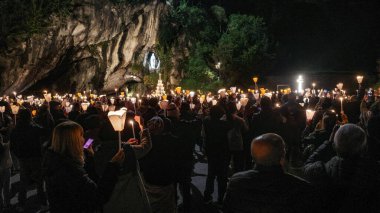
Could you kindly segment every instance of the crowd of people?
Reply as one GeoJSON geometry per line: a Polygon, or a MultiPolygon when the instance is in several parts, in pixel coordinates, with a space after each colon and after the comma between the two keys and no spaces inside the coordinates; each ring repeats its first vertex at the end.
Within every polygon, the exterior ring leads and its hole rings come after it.
{"type": "Polygon", "coordinates": [[[249,92],[247,104],[240,106],[236,103],[242,98],[241,94],[234,93],[217,97],[215,103],[211,100],[201,101],[197,94],[166,95],[164,109],[160,103],[161,97],[143,97],[138,104],[117,98],[111,103],[107,98],[95,99],[84,111],[78,100],[69,99],[73,106],[69,113],[60,101],[53,100],[40,106],[24,102],[14,117],[9,103],[3,100],[0,103],[5,109],[0,120],[0,199],[1,211],[11,211],[26,212],[27,191],[31,186],[37,189],[38,204],[41,211],[60,212],[152,212],[156,213],[196,212],[193,205],[191,184],[194,166],[194,149],[199,146],[209,166],[203,196],[204,205],[213,205],[225,213],[242,212],[380,212],[380,96],[354,95],[345,100],[344,108],[337,94],[320,96],[312,95],[306,99],[301,95],[292,93],[258,97],[249,92]],[[106,103],[116,110],[126,107],[126,124],[121,134],[122,148],[119,150],[119,138],[107,116],[107,112],[102,107],[106,103]],[[19,173],[20,183],[17,189],[18,206],[11,206],[11,176],[19,173]],[[214,184],[216,178],[217,184],[217,202],[213,204],[214,184]],[[314,109],[315,113],[312,119],[307,119],[306,109],[314,109]],[[180,194],[182,198],[182,204],[177,203],[180,194]],[[126,125],[131,121],[134,125],[126,125]]]}

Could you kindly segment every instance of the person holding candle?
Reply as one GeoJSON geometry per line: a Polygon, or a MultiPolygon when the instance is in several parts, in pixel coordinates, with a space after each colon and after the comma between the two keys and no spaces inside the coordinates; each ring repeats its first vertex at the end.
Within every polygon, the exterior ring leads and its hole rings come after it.
{"type": "Polygon", "coordinates": [[[164,125],[164,121],[158,116],[152,116],[146,123],[150,133],[151,133],[152,144],[152,148],[149,153],[140,160],[141,170],[145,181],[145,185],[151,207],[153,212],[161,212],[172,213],[176,212],[175,191],[174,182],[175,184],[175,175],[178,158],[176,152],[176,144],[178,144],[178,138],[174,136],[170,133],[170,127],[164,125]]]}
{"type": "Polygon", "coordinates": [[[83,128],[78,124],[71,121],[60,123],[54,130],[52,140],[52,144],[46,155],[43,163],[44,177],[46,184],[46,188],[51,212],[95,212],[101,210],[102,206],[109,198],[118,179],[119,167],[123,162],[125,157],[123,150],[119,150],[108,163],[102,177],[96,182],[97,178],[93,167],[91,166],[94,153],[91,146],[84,152],[83,147],[84,143],[83,132],[83,128]]]}
{"type": "Polygon", "coordinates": [[[378,212],[379,208],[380,193],[378,189],[380,188],[380,163],[363,155],[366,153],[368,143],[365,131],[355,124],[346,124],[339,127],[334,135],[332,135],[332,142],[335,152],[335,156],[331,158],[323,158],[325,150],[319,148],[306,162],[304,168],[304,173],[306,177],[319,191],[323,198],[321,205],[325,208],[326,212],[378,212]]]}

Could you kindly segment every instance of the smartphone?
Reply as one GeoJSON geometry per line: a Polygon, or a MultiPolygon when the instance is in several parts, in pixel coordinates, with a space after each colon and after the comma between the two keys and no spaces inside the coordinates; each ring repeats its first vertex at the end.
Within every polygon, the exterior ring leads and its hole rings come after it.
{"type": "Polygon", "coordinates": [[[84,149],[88,149],[93,142],[93,139],[91,138],[89,138],[85,143],[83,147],[84,149]]]}

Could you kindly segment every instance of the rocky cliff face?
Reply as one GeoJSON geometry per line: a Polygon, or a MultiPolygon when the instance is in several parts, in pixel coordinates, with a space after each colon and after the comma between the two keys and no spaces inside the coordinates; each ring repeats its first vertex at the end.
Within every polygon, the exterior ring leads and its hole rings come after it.
{"type": "Polygon", "coordinates": [[[141,81],[143,73],[141,69],[136,69],[133,65],[142,63],[145,53],[151,49],[156,44],[159,24],[161,14],[166,11],[166,5],[158,0],[148,1],[144,4],[132,5],[113,4],[108,1],[86,0],[76,7],[72,15],[65,20],[60,20],[52,16],[50,26],[45,34],[35,35],[26,40],[13,41],[13,44],[8,44],[8,49],[0,51],[0,70],[1,74],[0,87],[0,93],[8,94],[13,91],[22,92],[29,89],[37,90],[39,86],[49,84],[51,88],[60,91],[95,89],[107,92],[120,87],[130,80],[141,81]]]}

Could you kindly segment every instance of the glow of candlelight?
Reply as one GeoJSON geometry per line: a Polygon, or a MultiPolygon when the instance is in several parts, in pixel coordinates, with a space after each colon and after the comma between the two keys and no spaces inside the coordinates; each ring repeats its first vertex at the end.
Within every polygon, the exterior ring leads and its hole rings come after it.
{"type": "Polygon", "coordinates": [[[133,138],[135,139],[136,138],[134,128],[134,123],[131,119],[129,122],[131,124],[132,128],[133,138]]]}

